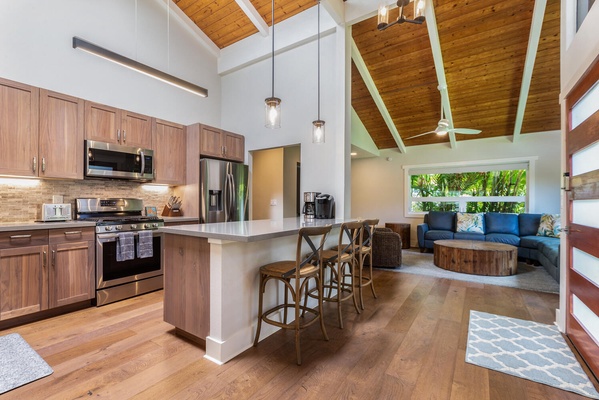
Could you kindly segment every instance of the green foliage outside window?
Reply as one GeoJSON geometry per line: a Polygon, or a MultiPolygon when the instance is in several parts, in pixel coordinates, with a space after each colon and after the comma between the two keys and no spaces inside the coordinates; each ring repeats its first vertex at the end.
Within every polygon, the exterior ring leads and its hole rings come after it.
{"type": "MultiPolygon", "coordinates": [[[[462,173],[411,175],[411,197],[416,198],[432,197],[437,198],[442,197],[446,198],[457,197],[463,200],[468,197],[485,197],[526,196],[526,170],[506,170],[502,171],[472,172],[462,173]]],[[[525,202],[499,201],[488,202],[473,199],[473,201],[466,201],[466,212],[505,212],[518,213],[525,212],[525,202]]],[[[412,212],[441,211],[459,211],[459,203],[450,201],[435,201],[431,198],[431,201],[416,201],[412,203],[412,212]]]]}

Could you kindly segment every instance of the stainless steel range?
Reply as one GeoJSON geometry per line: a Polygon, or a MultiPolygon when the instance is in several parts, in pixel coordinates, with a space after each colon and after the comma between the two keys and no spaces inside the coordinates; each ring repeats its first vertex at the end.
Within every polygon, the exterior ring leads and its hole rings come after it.
{"type": "Polygon", "coordinates": [[[96,221],[96,301],[99,306],[163,288],[162,244],[161,235],[154,231],[158,228],[164,226],[164,220],[154,217],[142,216],[143,200],[130,198],[81,198],[76,200],[76,218],[80,220],[96,221]]]}

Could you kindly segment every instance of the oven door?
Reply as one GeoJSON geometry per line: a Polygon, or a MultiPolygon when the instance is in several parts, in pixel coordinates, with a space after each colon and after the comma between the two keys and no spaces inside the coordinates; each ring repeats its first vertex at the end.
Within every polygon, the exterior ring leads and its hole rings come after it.
{"type": "MultiPolygon", "coordinates": [[[[161,260],[162,246],[162,235],[154,231],[153,242],[153,256],[146,258],[135,258],[131,260],[121,261],[117,261],[116,253],[118,244],[117,239],[118,235],[114,234],[97,234],[96,265],[97,289],[106,288],[123,284],[142,280],[164,274],[161,260]]],[[[135,248],[137,248],[138,235],[135,231],[135,248]]]]}

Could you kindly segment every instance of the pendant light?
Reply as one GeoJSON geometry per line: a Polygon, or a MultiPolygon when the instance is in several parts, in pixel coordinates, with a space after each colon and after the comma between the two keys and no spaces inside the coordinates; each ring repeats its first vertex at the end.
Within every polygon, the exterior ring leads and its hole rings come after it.
{"type": "Polygon", "coordinates": [[[274,13],[274,0],[272,0],[271,16],[272,18],[271,28],[272,42],[272,90],[271,97],[265,98],[265,127],[273,129],[280,128],[281,110],[281,99],[274,96],[274,58],[275,54],[274,41],[275,28],[274,13]]]}
{"type": "Polygon", "coordinates": [[[312,142],[317,144],[321,144],[325,142],[325,121],[321,120],[320,115],[320,0],[318,0],[318,34],[317,38],[318,48],[318,72],[317,76],[318,94],[318,120],[313,121],[312,134],[312,142]]]}

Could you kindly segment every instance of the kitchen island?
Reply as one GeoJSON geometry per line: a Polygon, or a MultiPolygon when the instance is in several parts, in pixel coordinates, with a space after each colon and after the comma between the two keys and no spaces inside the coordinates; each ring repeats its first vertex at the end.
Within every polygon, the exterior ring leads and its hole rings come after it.
{"type": "MultiPolygon", "coordinates": [[[[344,221],[340,219],[323,220],[317,219],[306,223],[303,218],[288,218],[280,220],[263,220],[164,227],[158,230],[164,234],[164,273],[165,277],[164,310],[164,320],[176,327],[177,333],[194,340],[205,341],[206,358],[221,365],[252,346],[257,322],[259,286],[259,267],[271,262],[294,258],[297,242],[297,233],[303,226],[315,226],[332,225],[333,229],[327,239],[326,248],[337,244],[339,227],[344,221]]],[[[264,298],[265,309],[283,298],[282,286],[277,288],[273,284],[267,286],[264,298]]],[[[280,329],[264,323],[261,340],[280,329]]]]}

